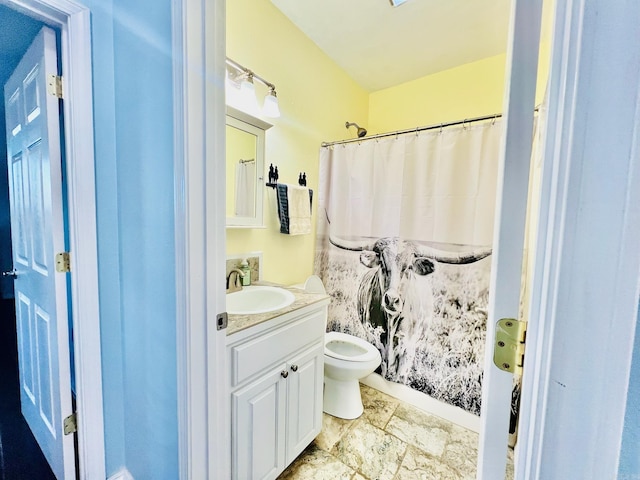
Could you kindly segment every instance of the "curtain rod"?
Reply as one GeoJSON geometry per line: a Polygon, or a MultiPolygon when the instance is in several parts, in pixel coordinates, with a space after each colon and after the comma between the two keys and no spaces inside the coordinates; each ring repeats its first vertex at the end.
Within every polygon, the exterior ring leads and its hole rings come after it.
{"type": "MultiPolygon", "coordinates": [[[[330,142],[322,142],[321,147],[327,147],[342,144],[357,142],[385,137],[410,133],[418,133],[418,132],[459,125],[463,125],[469,123],[491,120],[495,120],[502,117],[502,113],[496,113],[498,114],[480,116],[457,121],[443,123],[420,127],[413,128],[378,134],[373,135],[366,137],[330,142]]],[[[538,112],[540,107],[539,105],[535,107],[534,112],[538,112]]]]}
{"type": "Polygon", "coordinates": [[[436,129],[476,122],[490,120],[494,120],[502,117],[502,114],[495,114],[493,115],[488,115],[450,122],[443,123],[420,127],[377,134],[366,137],[329,142],[322,142],[321,146],[324,147],[355,142],[359,142],[367,140],[410,133],[417,133],[423,131],[436,129]]]}

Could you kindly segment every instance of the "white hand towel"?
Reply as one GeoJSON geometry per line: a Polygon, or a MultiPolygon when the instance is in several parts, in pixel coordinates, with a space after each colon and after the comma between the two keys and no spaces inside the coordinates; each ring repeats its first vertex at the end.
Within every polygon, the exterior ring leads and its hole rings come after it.
{"type": "Polygon", "coordinates": [[[313,191],[305,187],[279,183],[276,187],[276,196],[278,204],[278,212],[280,223],[280,232],[286,234],[294,235],[307,234],[311,232],[311,206],[313,191]]]}
{"type": "Polygon", "coordinates": [[[289,219],[290,217],[289,234],[292,235],[307,234],[311,233],[311,210],[309,189],[302,186],[288,185],[289,209],[289,219]]]}

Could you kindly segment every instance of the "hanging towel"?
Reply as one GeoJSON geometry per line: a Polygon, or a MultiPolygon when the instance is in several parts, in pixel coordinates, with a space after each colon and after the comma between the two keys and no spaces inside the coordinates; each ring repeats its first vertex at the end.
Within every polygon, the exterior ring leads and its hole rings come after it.
{"type": "Polygon", "coordinates": [[[311,189],[294,185],[278,183],[276,187],[276,194],[278,205],[278,212],[280,223],[280,232],[284,234],[295,235],[306,234],[311,233],[311,211],[313,192],[311,189]]]}

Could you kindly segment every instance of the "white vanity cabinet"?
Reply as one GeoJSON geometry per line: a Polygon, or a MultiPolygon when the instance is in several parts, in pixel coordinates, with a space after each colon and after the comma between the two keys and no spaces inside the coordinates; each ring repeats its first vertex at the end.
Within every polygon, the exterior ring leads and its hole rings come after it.
{"type": "Polygon", "coordinates": [[[227,342],[227,351],[230,368],[230,381],[232,422],[232,477],[239,480],[258,479],[275,479],[304,449],[320,432],[322,424],[322,411],[324,340],[327,310],[326,302],[306,306],[229,336],[227,342]]]}

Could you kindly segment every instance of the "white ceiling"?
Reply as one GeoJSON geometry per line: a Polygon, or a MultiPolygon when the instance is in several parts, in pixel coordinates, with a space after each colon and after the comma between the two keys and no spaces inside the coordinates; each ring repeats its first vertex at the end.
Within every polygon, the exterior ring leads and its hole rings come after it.
{"type": "Polygon", "coordinates": [[[409,81],[430,74],[505,52],[507,43],[510,0],[410,0],[398,7],[391,7],[389,0],[272,0],[273,4],[359,84],[368,91],[375,91],[409,81]]]}

